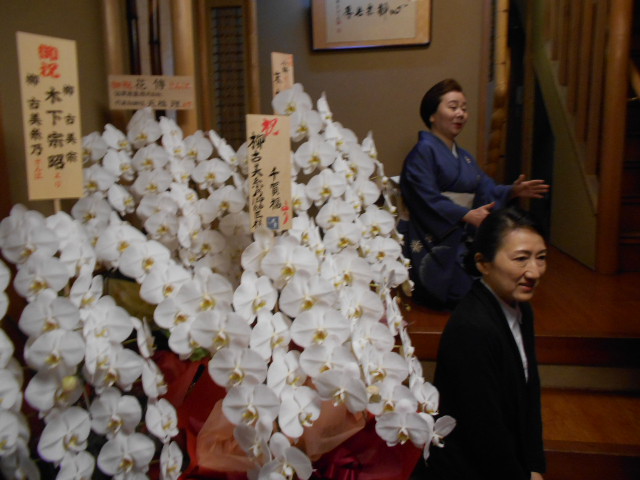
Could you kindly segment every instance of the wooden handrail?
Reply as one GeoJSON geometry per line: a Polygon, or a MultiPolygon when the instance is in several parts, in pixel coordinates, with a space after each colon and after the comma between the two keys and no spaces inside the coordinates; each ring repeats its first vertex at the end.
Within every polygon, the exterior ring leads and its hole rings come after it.
{"type": "Polygon", "coordinates": [[[617,272],[619,267],[618,248],[620,217],[620,193],[624,156],[624,142],[626,131],[626,115],[620,113],[626,111],[627,95],[626,81],[628,77],[631,34],[631,20],[633,12],[633,0],[611,0],[610,8],[606,75],[605,82],[604,110],[602,136],[603,137],[601,166],[599,175],[600,185],[598,204],[596,247],[596,270],[602,273],[612,274],[617,272]],[[621,79],[623,79],[625,88],[621,88],[621,79]]]}

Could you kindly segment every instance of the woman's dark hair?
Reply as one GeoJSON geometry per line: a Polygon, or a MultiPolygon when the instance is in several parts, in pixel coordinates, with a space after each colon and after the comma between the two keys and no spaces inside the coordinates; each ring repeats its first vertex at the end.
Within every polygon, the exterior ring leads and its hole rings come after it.
{"type": "Polygon", "coordinates": [[[489,262],[493,261],[500,247],[505,236],[511,231],[522,228],[530,229],[539,234],[542,238],[546,238],[543,228],[539,223],[530,213],[515,206],[511,206],[504,209],[493,211],[482,223],[477,230],[470,253],[472,260],[478,252],[482,257],[483,261],[489,262]]]}
{"type": "Polygon", "coordinates": [[[432,86],[426,93],[421,101],[420,114],[423,121],[427,127],[431,129],[431,122],[430,118],[437,110],[443,96],[452,91],[463,92],[462,88],[456,80],[452,79],[445,79],[432,86]]]}

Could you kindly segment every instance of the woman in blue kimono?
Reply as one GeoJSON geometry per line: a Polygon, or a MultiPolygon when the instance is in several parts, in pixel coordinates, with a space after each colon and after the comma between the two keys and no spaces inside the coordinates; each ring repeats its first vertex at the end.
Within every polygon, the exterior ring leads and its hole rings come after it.
{"type": "Polygon", "coordinates": [[[523,174],[511,185],[497,185],[479,166],[471,154],[456,144],[455,139],[462,130],[468,118],[467,101],[460,85],[454,79],[445,79],[426,91],[421,103],[420,114],[429,131],[420,131],[418,141],[405,160],[400,180],[400,189],[410,218],[400,222],[399,229],[405,236],[405,256],[412,261],[411,277],[415,285],[414,298],[417,302],[436,308],[452,309],[470,288],[473,279],[462,266],[467,250],[466,244],[476,229],[494,208],[502,208],[513,198],[541,198],[550,188],[541,180],[527,180],[523,174]]]}

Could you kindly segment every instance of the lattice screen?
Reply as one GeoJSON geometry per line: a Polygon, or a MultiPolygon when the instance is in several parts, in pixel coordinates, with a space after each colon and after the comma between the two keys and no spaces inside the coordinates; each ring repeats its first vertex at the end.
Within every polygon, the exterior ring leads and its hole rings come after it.
{"type": "Polygon", "coordinates": [[[246,140],[245,123],[245,116],[247,112],[245,47],[244,19],[242,6],[231,6],[229,7],[215,7],[210,9],[211,15],[211,58],[214,99],[214,129],[236,149],[246,140]]]}

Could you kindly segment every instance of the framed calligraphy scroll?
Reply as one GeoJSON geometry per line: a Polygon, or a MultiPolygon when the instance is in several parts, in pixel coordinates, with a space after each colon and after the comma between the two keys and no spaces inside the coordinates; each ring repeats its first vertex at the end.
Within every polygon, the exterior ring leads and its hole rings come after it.
{"type": "Polygon", "coordinates": [[[430,44],[431,26],[431,0],[312,0],[313,46],[314,50],[361,48],[412,45],[426,45],[430,44]]]}

